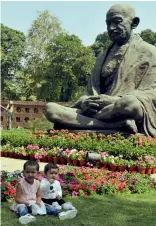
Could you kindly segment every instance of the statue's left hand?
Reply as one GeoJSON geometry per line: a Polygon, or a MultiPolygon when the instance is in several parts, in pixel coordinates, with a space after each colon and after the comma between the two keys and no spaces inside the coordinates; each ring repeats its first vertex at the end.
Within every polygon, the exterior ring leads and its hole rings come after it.
{"type": "Polygon", "coordinates": [[[95,103],[99,105],[99,110],[100,110],[105,107],[111,104],[114,104],[116,100],[117,102],[117,100],[121,98],[116,96],[111,96],[103,94],[101,94],[101,95],[89,97],[88,99],[92,100],[95,103]]]}
{"type": "Polygon", "coordinates": [[[83,111],[84,115],[88,115],[87,116],[96,114],[99,110],[100,110],[99,105],[98,103],[95,103],[95,101],[88,98],[89,99],[85,99],[81,104],[81,110],[83,111]]]}

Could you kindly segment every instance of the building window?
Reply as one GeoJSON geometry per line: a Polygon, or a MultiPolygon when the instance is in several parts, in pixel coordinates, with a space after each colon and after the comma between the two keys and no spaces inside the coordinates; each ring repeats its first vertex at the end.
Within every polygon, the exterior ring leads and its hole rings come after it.
{"type": "Polygon", "coordinates": [[[30,108],[29,110],[29,108],[25,108],[25,112],[28,113],[29,113],[30,108]]]}
{"type": "Polygon", "coordinates": [[[36,108],[34,108],[34,113],[38,113],[38,109],[36,108]]]}
{"type": "Polygon", "coordinates": [[[27,123],[29,120],[29,118],[27,117],[23,120],[27,123]]]}
{"type": "Polygon", "coordinates": [[[1,116],[1,121],[3,121],[3,116],[1,116]]]}
{"type": "Polygon", "coordinates": [[[21,108],[19,107],[17,107],[16,110],[18,113],[21,112],[21,108]]]}
{"type": "Polygon", "coordinates": [[[16,122],[20,122],[20,117],[16,117],[16,122]]]}

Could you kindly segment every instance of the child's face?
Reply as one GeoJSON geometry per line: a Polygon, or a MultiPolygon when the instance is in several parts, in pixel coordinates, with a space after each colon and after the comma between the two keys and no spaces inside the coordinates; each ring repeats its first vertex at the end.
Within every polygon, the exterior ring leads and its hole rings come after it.
{"type": "Polygon", "coordinates": [[[50,180],[53,181],[57,179],[58,175],[58,169],[49,169],[46,174],[45,177],[48,179],[46,180],[50,180]]]}
{"type": "Polygon", "coordinates": [[[36,178],[38,171],[37,172],[36,166],[27,166],[25,170],[23,170],[23,174],[25,178],[28,183],[33,183],[35,178],[36,178]]]}

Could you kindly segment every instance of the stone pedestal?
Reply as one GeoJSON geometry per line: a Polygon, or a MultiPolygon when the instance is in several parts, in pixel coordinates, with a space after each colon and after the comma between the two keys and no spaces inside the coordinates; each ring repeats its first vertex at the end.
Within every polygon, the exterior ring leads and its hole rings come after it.
{"type": "MultiPolygon", "coordinates": [[[[129,137],[130,135],[130,133],[121,131],[113,130],[67,130],[71,133],[80,133],[78,132],[85,133],[99,133],[107,135],[110,135],[115,133],[119,133],[123,136],[125,137],[129,137]]],[[[138,133],[135,135],[142,136],[145,134],[138,133]]]]}

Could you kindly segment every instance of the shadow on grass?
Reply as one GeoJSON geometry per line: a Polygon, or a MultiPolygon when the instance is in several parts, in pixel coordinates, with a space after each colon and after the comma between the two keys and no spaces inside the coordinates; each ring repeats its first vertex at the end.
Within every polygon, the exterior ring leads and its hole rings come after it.
{"type": "MultiPolygon", "coordinates": [[[[156,195],[154,192],[149,201],[148,200],[148,194],[144,195],[146,196],[141,195],[139,200],[139,196],[122,197],[124,196],[100,196],[82,197],[73,199],[69,199],[78,210],[78,214],[76,218],[71,220],[60,221],[58,218],[51,216],[38,216],[36,222],[29,224],[35,226],[52,226],[50,225],[57,226],[147,226],[147,225],[151,226],[155,226],[156,218],[156,204],[152,200],[152,196],[156,195]]],[[[10,211],[7,203],[3,204],[2,202],[3,209],[2,207],[2,226],[19,226],[18,219],[15,214],[10,211]]]]}

